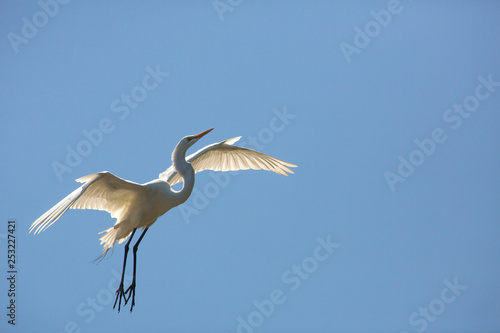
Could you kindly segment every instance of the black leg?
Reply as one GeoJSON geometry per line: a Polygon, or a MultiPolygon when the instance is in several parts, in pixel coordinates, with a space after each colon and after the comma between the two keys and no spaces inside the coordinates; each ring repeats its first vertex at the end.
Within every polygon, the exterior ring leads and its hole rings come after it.
{"type": "Polygon", "coordinates": [[[132,298],[131,309],[130,307],[130,312],[132,312],[133,308],[135,305],[135,298],[136,276],[136,264],[137,262],[136,255],[138,247],[142,239],[145,235],[148,229],[147,227],[143,232],[134,246],[133,251],[134,262],[133,263],[133,279],[131,285],[126,289],[125,294],[129,293],[128,298],[125,298],[125,304],[127,304],[130,299],[131,298],[132,298]]]}
{"type": "Polygon", "coordinates": [[[121,312],[120,311],[122,296],[125,300],[125,305],[127,301],[127,300],[125,296],[124,287],[123,285],[127,258],[128,253],[129,249],[129,245],[137,229],[134,229],[131,234],[129,239],[125,246],[124,257],[123,267],[121,279],[119,286],[116,292],[116,298],[113,307],[114,310],[116,305],[116,304],[119,299],[118,306],[118,312],[121,312]]]}

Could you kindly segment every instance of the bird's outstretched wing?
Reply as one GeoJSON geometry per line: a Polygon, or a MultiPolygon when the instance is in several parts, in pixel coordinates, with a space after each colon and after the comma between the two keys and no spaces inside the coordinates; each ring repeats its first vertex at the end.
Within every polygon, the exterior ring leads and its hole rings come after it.
{"type": "MultiPolygon", "coordinates": [[[[242,137],[237,137],[217,143],[209,145],[199,150],[185,159],[191,164],[197,173],[204,170],[223,171],[232,171],[252,169],[257,170],[263,170],[272,171],[285,176],[294,172],[288,167],[297,167],[296,165],[283,161],[262,153],[246,148],[236,146],[232,145],[242,137]]],[[[171,165],[165,172],[160,174],[160,179],[167,181],[171,186],[183,180],[171,165]]]]}
{"type": "Polygon", "coordinates": [[[76,181],[84,184],[66,197],[35,221],[30,228],[30,234],[33,230],[35,234],[39,233],[47,228],[60,218],[69,208],[74,209],[86,209],[103,210],[109,212],[111,216],[118,218],[126,203],[138,194],[146,189],[142,186],[133,182],[127,181],[116,176],[109,172],[105,171],[99,173],[88,175],[78,179],[76,181]]]}

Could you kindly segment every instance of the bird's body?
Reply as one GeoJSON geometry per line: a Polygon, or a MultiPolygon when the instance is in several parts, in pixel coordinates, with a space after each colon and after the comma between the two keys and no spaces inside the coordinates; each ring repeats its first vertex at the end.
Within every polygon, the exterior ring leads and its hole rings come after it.
{"type": "Polygon", "coordinates": [[[181,198],[180,194],[173,191],[168,183],[162,180],[159,179],[140,185],[142,188],[136,192],[129,195],[117,216],[117,220],[114,226],[100,233],[105,233],[100,239],[104,247],[103,256],[114,246],[115,242],[121,243],[127,239],[134,229],[145,228],[149,228],[157,219],[168,211],[184,202],[187,198],[181,198]]]}
{"type": "Polygon", "coordinates": [[[105,234],[100,239],[104,247],[103,256],[114,246],[115,242],[121,243],[126,240],[134,229],[148,228],[161,216],[171,209],[184,202],[192,191],[194,181],[186,184],[181,191],[173,191],[168,182],[158,179],[142,184],[133,183],[122,179],[106,171],[82,177],[77,181],[86,183],[69,195],[40,218],[44,221],[36,226],[35,233],[41,232],[55,222],[58,214],[63,214],[68,208],[75,209],[91,209],[108,211],[112,217],[117,219],[114,226],[101,232],[105,234]]]}
{"type": "MultiPolygon", "coordinates": [[[[123,296],[126,304],[131,297],[135,295],[136,250],[139,244],[149,227],[161,216],[171,209],[185,202],[189,197],[193,189],[195,180],[195,173],[203,170],[228,171],[233,170],[262,169],[272,171],[281,174],[294,173],[287,167],[296,167],[296,165],[279,160],[267,155],[248,149],[232,145],[240,138],[234,138],[210,145],[185,158],[186,150],[211,130],[192,136],[183,137],[172,153],[172,166],[162,173],[159,178],[144,184],[140,184],[122,179],[106,171],[93,174],[77,179],[77,181],[84,184],[66,197],[44,214],[31,225],[30,232],[38,233],[46,229],[56,221],[69,209],[91,209],[108,211],[116,221],[114,226],[101,232],[105,234],[100,239],[104,248],[102,256],[106,255],[115,245],[124,242],[130,237],[125,247],[125,255],[121,283],[116,296],[120,301],[118,311],[120,310],[121,300],[123,296]],[[137,228],[144,230],[134,247],[134,276],[132,284],[126,291],[122,287],[129,244],[137,228]],[[183,180],[183,188],[178,191],[173,190],[171,186],[183,180]]],[[[135,303],[132,297],[131,312],[135,303]]]]}

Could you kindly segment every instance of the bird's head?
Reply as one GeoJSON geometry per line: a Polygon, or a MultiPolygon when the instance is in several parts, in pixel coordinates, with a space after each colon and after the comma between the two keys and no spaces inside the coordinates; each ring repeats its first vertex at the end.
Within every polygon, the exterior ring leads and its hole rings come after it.
{"type": "Polygon", "coordinates": [[[181,139],[177,146],[177,148],[181,151],[185,152],[200,139],[211,131],[213,130],[213,128],[200,133],[199,133],[195,135],[190,135],[185,137],[181,139]]]}

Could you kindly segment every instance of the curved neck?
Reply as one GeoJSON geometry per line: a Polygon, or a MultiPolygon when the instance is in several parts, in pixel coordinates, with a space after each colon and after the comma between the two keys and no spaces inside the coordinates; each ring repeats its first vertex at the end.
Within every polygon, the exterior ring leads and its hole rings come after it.
{"type": "Polygon", "coordinates": [[[180,191],[176,192],[177,199],[179,202],[178,204],[185,202],[190,196],[194,186],[195,176],[194,168],[186,161],[185,156],[185,152],[180,152],[175,149],[172,155],[172,160],[174,168],[179,174],[183,179],[183,187],[180,191]]]}

